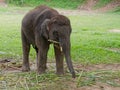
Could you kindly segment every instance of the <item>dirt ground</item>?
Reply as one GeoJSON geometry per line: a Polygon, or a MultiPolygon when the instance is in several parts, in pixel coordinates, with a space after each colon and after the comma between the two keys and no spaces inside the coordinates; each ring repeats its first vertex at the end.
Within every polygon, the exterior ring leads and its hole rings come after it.
{"type": "MultiPolygon", "coordinates": [[[[74,63],[74,67],[77,74],[81,73],[82,71],[87,72],[93,72],[97,70],[98,71],[114,71],[112,72],[116,71],[120,71],[120,64],[103,64],[89,65],[91,64],[84,65],[76,63],[74,63]]],[[[67,89],[72,90],[120,90],[120,87],[111,86],[111,85],[104,83],[100,82],[96,82],[96,83],[90,86],[86,86],[78,87],[76,85],[76,81],[78,80],[78,76],[76,79],[73,79],[64,83],[66,83],[66,85],[69,85],[69,88],[63,90],[69,90],[67,89]]],[[[21,69],[22,65],[20,61],[19,63],[11,59],[3,59],[5,60],[0,60],[0,68],[3,69],[4,69],[4,73],[8,73],[7,74],[11,73],[15,74],[13,73],[18,73],[22,72],[21,69]]],[[[52,70],[50,69],[54,70],[53,69],[55,70],[55,63],[51,62],[47,62],[49,63],[47,65],[49,70],[48,71],[52,70]]],[[[35,63],[31,63],[30,66],[31,64],[30,68],[31,66],[31,70],[36,70],[36,66],[35,63]]],[[[117,82],[120,83],[120,79],[117,79],[117,82]]],[[[66,64],[65,67],[66,69],[66,64]]]]}

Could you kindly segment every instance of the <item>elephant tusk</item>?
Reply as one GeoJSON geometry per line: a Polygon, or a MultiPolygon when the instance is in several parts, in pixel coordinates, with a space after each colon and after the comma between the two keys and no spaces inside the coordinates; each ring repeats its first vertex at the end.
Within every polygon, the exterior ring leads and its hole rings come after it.
{"type": "Polygon", "coordinates": [[[52,40],[49,39],[48,41],[54,43],[59,44],[61,42],[59,42],[52,40]]]}
{"type": "Polygon", "coordinates": [[[63,52],[62,43],[62,41],[60,37],[59,40],[60,44],[59,42],[60,50],[62,52],[63,52]]]}
{"type": "Polygon", "coordinates": [[[60,47],[60,51],[63,52],[63,50],[61,46],[60,47]]]}
{"type": "MultiPolygon", "coordinates": [[[[63,52],[62,46],[60,44],[61,43],[53,40],[48,39],[50,40],[47,41],[54,43],[55,44],[59,44],[59,47],[61,52],[63,52]]],[[[56,47],[57,47],[57,46],[56,45],[56,47]]]]}

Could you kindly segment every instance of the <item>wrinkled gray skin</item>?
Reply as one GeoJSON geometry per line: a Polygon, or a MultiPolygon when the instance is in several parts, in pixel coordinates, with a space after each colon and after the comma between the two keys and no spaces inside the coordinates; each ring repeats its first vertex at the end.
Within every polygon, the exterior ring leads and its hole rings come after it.
{"type": "Polygon", "coordinates": [[[29,61],[29,57],[30,45],[32,45],[36,51],[37,57],[37,72],[40,74],[45,72],[47,59],[47,54],[49,47],[49,46],[52,42],[54,45],[54,49],[56,61],[56,73],[59,75],[64,73],[63,64],[63,59],[65,55],[66,62],[69,69],[71,73],[73,78],[75,78],[75,74],[72,63],[71,59],[70,50],[70,41],[71,27],[70,22],[68,18],[64,16],[59,14],[57,11],[46,6],[40,6],[38,7],[37,7],[26,14],[22,21],[21,34],[22,39],[23,57],[23,63],[22,70],[24,71],[28,71],[30,70],[29,61]]]}

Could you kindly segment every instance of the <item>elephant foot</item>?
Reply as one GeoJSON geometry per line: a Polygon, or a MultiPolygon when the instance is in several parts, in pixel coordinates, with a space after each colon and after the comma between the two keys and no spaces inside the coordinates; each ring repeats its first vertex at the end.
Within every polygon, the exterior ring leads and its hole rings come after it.
{"type": "Polygon", "coordinates": [[[72,74],[72,78],[76,78],[75,72],[70,73],[72,74]]]}
{"type": "Polygon", "coordinates": [[[28,66],[22,66],[22,70],[23,72],[27,72],[30,71],[30,67],[28,66]]]}
{"type": "Polygon", "coordinates": [[[46,72],[44,71],[37,71],[38,74],[41,75],[39,74],[44,74],[46,72]]]}
{"type": "Polygon", "coordinates": [[[42,69],[44,68],[37,70],[38,75],[39,74],[41,74],[45,73],[46,68],[42,69]]]}
{"type": "Polygon", "coordinates": [[[57,75],[64,75],[64,72],[56,72],[57,75]]]}
{"type": "Polygon", "coordinates": [[[64,75],[64,69],[62,68],[57,68],[56,73],[58,75],[64,75]]]}

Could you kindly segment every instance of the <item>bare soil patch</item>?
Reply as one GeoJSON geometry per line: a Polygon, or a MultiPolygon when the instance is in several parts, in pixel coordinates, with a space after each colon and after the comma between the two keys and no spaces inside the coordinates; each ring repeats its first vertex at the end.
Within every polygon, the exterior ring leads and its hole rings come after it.
{"type": "Polygon", "coordinates": [[[91,10],[90,11],[84,10],[66,10],[60,9],[56,9],[60,14],[69,16],[70,15],[88,15],[95,14],[97,13],[91,10]]]}
{"type": "Polygon", "coordinates": [[[80,71],[78,70],[82,71],[80,70],[86,71],[90,71],[103,70],[109,70],[107,71],[111,70],[115,71],[120,70],[120,64],[116,64],[118,63],[114,64],[103,64],[89,65],[83,65],[75,64],[75,66],[74,66],[76,70],[80,71]]]}
{"type": "Polygon", "coordinates": [[[79,10],[94,11],[95,12],[105,12],[115,9],[115,8],[120,6],[120,1],[118,0],[114,0],[106,5],[97,9],[93,10],[95,9],[93,9],[96,4],[97,4],[99,0],[87,0],[87,2],[81,6],[78,7],[79,10]]]}
{"type": "Polygon", "coordinates": [[[7,7],[7,3],[6,5],[5,0],[0,0],[0,7],[7,7]]]}
{"type": "MultiPolygon", "coordinates": [[[[87,64],[88,65],[78,64],[74,63],[74,67],[77,73],[81,72],[82,71],[90,71],[103,70],[107,70],[110,71],[108,70],[119,71],[120,69],[120,63],[108,64],[91,64],[93,65],[87,64]]],[[[15,62],[14,60],[10,59],[11,60],[7,59],[3,59],[5,60],[0,60],[0,67],[4,69],[4,71],[8,71],[6,72],[10,71],[9,72],[16,70],[19,72],[21,71],[22,63],[23,62],[15,62]]],[[[49,70],[51,70],[55,69],[55,63],[51,62],[48,62],[47,65],[49,70]]],[[[30,64],[31,70],[36,70],[36,64],[31,62],[30,64]]],[[[65,63],[65,68],[67,68],[66,64],[65,63]]]]}
{"type": "Polygon", "coordinates": [[[98,1],[99,0],[87,0],[87,2],[81,6],[78,7],[78,9],[83,10],[92,11],[94,6],[95,6],[98,1]]]}
{"type": "Polygon", "coordinates": [[[109,30],[109,32],[116,33],[120,33],[120,30],[118,29],[111,29],[113,30],[109,30]]]}
{"type": "Polygon", "coordinates": [[[104,48],[104,50],[115,52],[120,53],[120,48],[104,48]]]}
{"type": "Polygon", "coordinates": [[[103,12],[109,11],[115,9],[115,8],[120,6],[120,1],[118,0],[113,0],[112,2],[108,4],[103,7],[96,10],[96,11],[103,12]]]}

